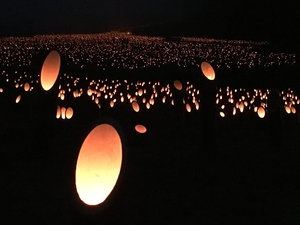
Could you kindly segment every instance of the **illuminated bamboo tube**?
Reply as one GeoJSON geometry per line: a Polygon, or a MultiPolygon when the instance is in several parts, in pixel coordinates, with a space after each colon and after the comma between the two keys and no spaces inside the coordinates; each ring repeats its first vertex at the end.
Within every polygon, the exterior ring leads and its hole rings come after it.
{"type": "Polygon", "coordinates": [[[113,190],[118,180],[122,164],[122,156],[123,156],[121,139],[118,132],[112,125],[104,123],[97,126],[88,134],[83,143],[79,152],[76,166],[75,183],[77,193],[82,202],[83,202],[87,205],[94,206],[98,205],[104,202],[113,190]]]}
{"type": "Polygon", "coordinates": [[[49,91],[53,86],[57,79],[59,73],[61,61],[59,53],[56,51],[51,51],[47,56],[44,62],[41,70],[41,74],[40,79],[42,88],[46,91],[49,91]]]}

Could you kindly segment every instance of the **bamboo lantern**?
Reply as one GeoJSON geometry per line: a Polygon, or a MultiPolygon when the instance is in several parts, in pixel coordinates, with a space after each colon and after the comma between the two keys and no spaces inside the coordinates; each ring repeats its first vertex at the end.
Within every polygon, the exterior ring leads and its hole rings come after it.
{"type": "Polygon", "coordinates": [[[259,107],[257,111],[257,113],[260,118],[264,118],[265,116],[265,109],[263,107],[259,107]]]}
{"type": "Polygon", "coordinates": [[[175,80],[174,83],[174,87],[178,90],[182,90],[182,84],[179,80],[175,80]]]}
{"type": "Polygon", "coordinates": [[[215,78],[215,72],[212,66],[207,62],[202,62],[201,65],[201,70],[205,77],[210,80],[214,80],[215,78]]]}
{"type": "Polygon", "coordinates": [[[49,91],[53,86],[58,76],[60,68],[61,61],[59,53],[56,51],[51,51],[47,56],[43,64],[41,72],[41,83],[42,87],[45,91],[49,91]]]}
{"type": "Polygon", "coordinates": [[[79,197],[85,204],[93,206],[98,205],[105,201],[114,188],[118,180],[122,164],[122,145],[120,137],[118,133],[114,127],[108,124],[100,124],[93,129],[86,137],[81,147],[78,157],[76,166],[75,183],[77,192],[79,197]]]}
{"type": "Polygon", "coordinates": [[[135,130],[139,133],[143,134],[147,132],[147,128],[144,126],[140,124],[139,124],[135,126],[135,130]]]}

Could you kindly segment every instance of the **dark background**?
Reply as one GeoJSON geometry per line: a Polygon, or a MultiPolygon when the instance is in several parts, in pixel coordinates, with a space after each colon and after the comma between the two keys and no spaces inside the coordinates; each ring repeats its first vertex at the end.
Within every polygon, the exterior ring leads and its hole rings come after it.
{"type": "Polygon", "coordinates": [[[177,0],[173,1],[169,0],[145,0],[141,1],[135,0],[126,1],[116,0],[107,0],[97,1],[93,0],[85,1],[76,0],[72,1],[68,0],[62,2],[55,0],[50,1],[24,0],[13,0],[0,3],[0,36],[27,36],[39,34],[78,33],[95,33],[120,29],[133,31],[136,33],[155,35],[165,35],[196,36],[218,38],[265,40],[283,40],[290,43],[291,41],[296,42],[298,38],[300,17],[298,11],[299,9],[297,0],[280,1],[276,0],[250,0],[237,1],[207,0],[198,1],[194,0],[189,1],[177,0]]]}

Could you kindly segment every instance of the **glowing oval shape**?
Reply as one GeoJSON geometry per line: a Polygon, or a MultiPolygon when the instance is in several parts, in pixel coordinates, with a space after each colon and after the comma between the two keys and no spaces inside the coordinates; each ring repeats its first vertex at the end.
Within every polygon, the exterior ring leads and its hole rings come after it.
{"type": "Polygon", "coordinates": [[[28,82],[24,84],[24,89],[26,92],[30,90],[30,84],[28,82]]]}
{"type": "Polygon", "coordinates": [[[146,104],[146,108],[149,109],[150,107],[150,103],[148,101],[146,104]]]}
{"type": "Polygon", "coordinates": [[[135,112],[139,112],[139,108],[140,110],[138,103],[134,101],[133,103],[132,101],[132,108],[133,108],[135,112]]]}
{"type": "Polygon", "coordinates": [[[21,95],[20,95],[16,98],[15,102],[18,103],[19,103],[19,102],[21,99],[21,95]]]}
{"type": "Polygon", "coordinates": [[[224,112],[220,112],[220,116],[223,117],[225,117],[225,113],[224,112]]]}
{"type": "Polygon", "coordinates": [[[291,111],[294,115],[296,113],[296,109],[292,106],[291,109],[291,111]]]}
{"type": "Polygon", "coordinates": [[[73,109],[70,107],[68,107],[65,114],[67,119],[71,119],[73,115],[73,109]]]}
{"type": "Polygon", "coordinates": [[[244,110],[244,103],[242,101],[239,105],[240,112],[242,113],[244,110]]]}
{"type": "Polygon", "coordinates": [[[257,111],[257,113],[260,118],[264,118],[265,116],[265,111],[263,107],[259,107],[257,111]]]}
{"type": "Polygon", "coordinates": [[[61,61],[59,53],[56,51],[51,51],[47,56],[43,64],[41,72],[41,82],[42,88],[46,91],[50,90],[53,86],[58,76],[60,68],[61,61]]]}
{"type": "Polygon", "coordinates": [[[144,126],[140,124],[139,124],[135,126],[135,129],[137,132],[142,134],[147,132],[147,128],[144,126]]]}
{"type": "Polygon", "coordinates": [[[115,186],[120,173],[122,161],[122,146],[120,137],[118,133],[114,128],[114,127],[108,124],[102,124],[95,127],[88,135],[85,139],[81,147],[77,160],[75,185],[80,199],[87,205],[98,205],[105,201],[115,186]]]}
{"type": "Polygon", "coordinates": [[[174,83],[174,87],[178,90],[182,90],[182,84],[179,80],[175,80],[174,83]]]}
{"type": "Polygon", "coordinates": [[[139,89],[138,94],[140,96],[142,96],[143,92],[143,90],[141,89],[139,89]]]}
{"type": "Polygon", "coordinates": [[[291,110],[289,106],[285,106],[285,109],[288,114],[292,113],[291,112],[291,110]]]}
{"type": "Polygon", "coordinates": [[[215,78],[215,72],[212,66],[207,62],[202,62],[201,65],[201,70],[205,77],[210,80],[214,80],[215,78]]]}
{"type": "Polygon", "coordinates": [[[191,112],[191,107],[187,102],[186,107],[187,112],[191,112]]]}
{"type": "Polygon", "coordinates": [[[110,101],[110,107],[114,107],[114,101],[112,101],[114,100],[110,101]]]}

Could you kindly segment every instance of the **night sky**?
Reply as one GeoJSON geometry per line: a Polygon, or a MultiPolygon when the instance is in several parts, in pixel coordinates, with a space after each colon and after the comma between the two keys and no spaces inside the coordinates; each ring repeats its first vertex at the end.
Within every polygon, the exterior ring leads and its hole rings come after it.
{"type": "Polygon", "coordinates": [[[27,36],[39,34],[78,33],[95,33],[120,29],[133,31],[137,33],[159,35],[199,36],[203,37],[249,39],[263,40],[276,39],[297,39],[300,21],[298,2],[297,0],[278,1],[279,0],[245,0],[241,1],[227,0],[192,0],[188,1],[182,0],[90,0],[83,1],[77,0],[67,0],[63,1],[57,0],[46,1],[30,0],[13,0],[9,1],[1,1],[0,6],[0,36],[27,36]]]}

